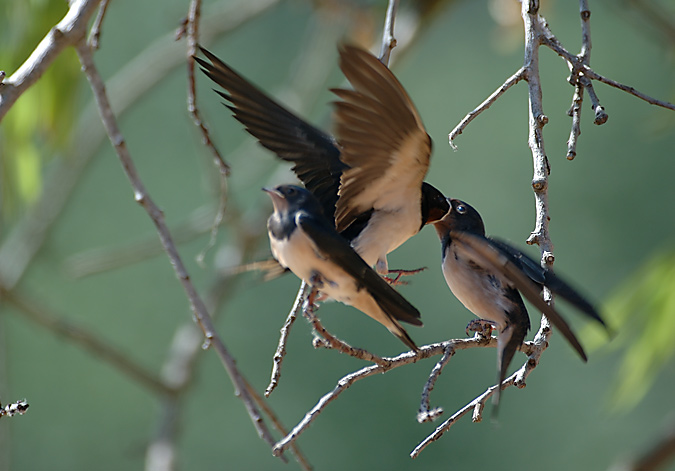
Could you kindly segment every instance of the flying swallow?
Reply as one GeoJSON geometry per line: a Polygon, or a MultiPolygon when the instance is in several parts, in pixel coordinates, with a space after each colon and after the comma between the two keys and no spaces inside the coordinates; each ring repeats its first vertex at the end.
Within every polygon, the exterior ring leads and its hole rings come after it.
{"type": "Polygon", "coordinates": [[[541,296],[543,286],[570,303],[585,315],[604,325],[606,325],[594,307],[568,284],[557,276],[552,270],[541,267],[539,263],[505,242],[486,236],[484,224],[478,212],[465,202],[455,199],[450,199],[451,209],[441,220],[433,223],[442,243],[442,271],[450,289],[463,305],[481,319],[493,325],[498,332],[498,391],[495,404],[499,403],[501,389],[508,367],[530,328],[530,321],[521,294],[546,316],[586,362],[587,358],[581,345],[567,323],[554,307],[546,303],[541,296]]]}
{"type": "Polygon", "coordinates": [[[347,240],[336,231],[333,224],[324,216],[319,202],[308,190],[292,185],[282,185],[272,189],[264,189],[272,199],[274,211],[267,221],[268,232],[272,254],[278,262],[314,288],[336,300],[360,310],[383,325],[410,348],[417,351],[417,347],[399,321],[421,326],[420,312],[382,278],[356,253],[347,240]]]}
{"type": "Polygon", "coordinates": [[[205,74],[227,92],[217,91],[233,114],[260,143],[279,157],[294,164],[292,169],[310,192],[319,200],[324,213],[364,260],[382,274],[389,273],[387,255],[419,231],[426,224],[439,220],[450,209],[447,200],[440,191],[423,181],[430,163],[431,141],[410,98],[392,72],[373,55],[356,47],[344,46],[339,48],[341,70],[355,89],[332,89],[340,99],[335,104],[336,139],[302,120],[278,104],[207,50],[200,49],[210,62],[195,57],[205,74]]]}

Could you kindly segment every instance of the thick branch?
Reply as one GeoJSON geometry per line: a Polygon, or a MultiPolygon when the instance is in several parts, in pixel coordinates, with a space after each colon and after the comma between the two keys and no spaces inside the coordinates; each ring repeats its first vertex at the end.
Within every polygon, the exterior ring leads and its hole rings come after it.
{"type": "Polygon", "coordinates": [[[18,98],[43,75],[63,49],[76,43],[86,36],[89,20],[96,10],[100,0],[73,0],[67,13],[61,21],[54,27],[50,31],[40,43],[29,57],[14,74],[4,80],[0,85],[0,122],[18,98]]]}
{"type": "Polygon", "coordinates": [[[102,80],[94,64],[90,49],[83,40],[75,45],[77,53],[91,87],[98,106],[105,129],[132,187],[135,200],[144,208],[155,225],[160,239],[178,278],[188,297],[195,320],[203,332],[206,339],[206,347],[213,346],[230,377],[235,387],[235,394],[241,398],[260,437],[270,444],[275,443],[258,410],[231,355],[215,331],[212,321],[202,300],[195,289],[173,242],[162,213],[146,191],[129,153],[124,139],[118,127],[116,119],[111,109],[102,80]]]}

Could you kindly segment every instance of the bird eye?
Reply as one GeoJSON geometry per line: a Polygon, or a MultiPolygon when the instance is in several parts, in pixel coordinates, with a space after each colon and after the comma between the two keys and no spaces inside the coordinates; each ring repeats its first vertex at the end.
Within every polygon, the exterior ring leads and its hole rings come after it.
{"type": "Polygon", "coordinates": [[[466,212],[466,208],[464,205],[460,204],[456,206],[455,210],[460,214],[465,214],[466,212]]]}

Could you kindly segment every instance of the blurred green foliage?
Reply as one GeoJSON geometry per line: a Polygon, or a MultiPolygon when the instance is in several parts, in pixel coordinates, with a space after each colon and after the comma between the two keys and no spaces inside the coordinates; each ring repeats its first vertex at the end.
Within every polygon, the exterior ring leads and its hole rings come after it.
{"type": "MultiPolygon", "coordinates": [[[[74,127],[78,101],[77,91],[81,83],[79,63],[73,50],[69,49],[61,54],[40,80],[22,96],[3,120],[3,125],[0,129],[0,178],[3,219],[16,217],[20,211],[39,196],[42,186],[43,167],[46,163],[64,150],[69,142],[74,127]]],[[[0,50],[0,67],[9,75],[20,66],[43,38],[48,30],[63,18],[67,5],[61,0],[28,0],[24,1],[5,1],[0,3],[0,40],[3,46],[0,50]]]]}
{"type": "Polygon", "coordinates": [[[672,334],[675,330],[675,250],[672,246],[665,249],[658,249],[648,260],[616,288],[607,301],[603,310],[607,321],[619,333],[610,345],[613,350],[621,349],[624,354],[617,373],[616,386],[612,388],[613,394],[611,407],[616,411],[630,410],[642,399],[653,386],[658,376],[667,367],[672,367],[675,353],[675,344],[672,340],[672,334]]]}

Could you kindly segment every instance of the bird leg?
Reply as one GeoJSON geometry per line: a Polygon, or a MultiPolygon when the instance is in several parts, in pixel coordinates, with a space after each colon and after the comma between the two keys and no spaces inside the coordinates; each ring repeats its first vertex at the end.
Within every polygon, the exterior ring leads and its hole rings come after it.
{"type": "Polygon", "coordinates": [[[403,276],[407,276],[416,274],[422,271],[427,269],[427,267],[420,267],[422,268],[408,270],[404,269],[392,269],[387,271],[387,275],[396,274],[394,278],[383,276],[383,279],[393,286],[401,285],[405,285],[408,283],[399,279],[403,276]]]}
{"type": "Polygon", "coordinates": [[[490,338],[493,330],[498,330],[498,325],[494,322],[489,320],[483,319],[474,319],[467,324],[466,330],[466,334],[470,336],[470,332],[474,332],[480,337],[486,338],[490,338]]]}

